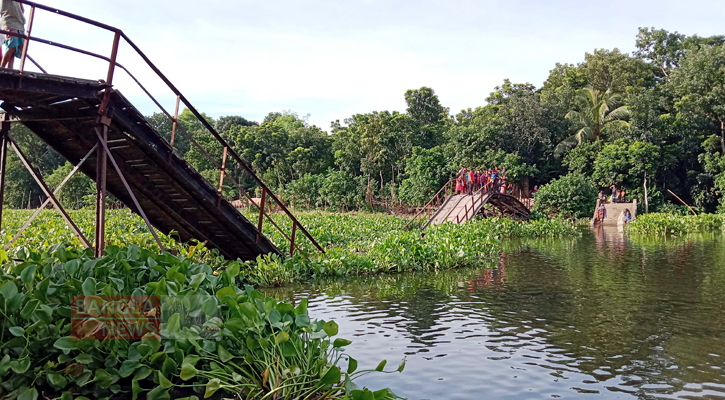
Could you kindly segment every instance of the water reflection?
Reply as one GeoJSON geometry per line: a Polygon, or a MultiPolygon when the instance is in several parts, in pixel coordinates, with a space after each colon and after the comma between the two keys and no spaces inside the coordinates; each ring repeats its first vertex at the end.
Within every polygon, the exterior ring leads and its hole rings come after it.
{"type": "Polygon", "coordinates": [[[614,227],[585,232],[581,238],[510,242],[489,269],[447,271],[434,274],[414,274],[362,278],[354,280],[320,282],[273,291],[276,296],[294,299],[309,295],[311,314],[339,322],[342,336],[354,340],[348,351],[360,361],[361,366],[373,367],[383,358],[392,363],[408,354],[407,370],[401,375],[370,376],[360,382],[373,388],[389,386],[397,393],[410,398],[452,399],[498,398],[580,398],[588,394],[614,398],[725,398],[725,265],[725,244],[718,234],[685,239],[651,240],[630,237],[614,227]]]}

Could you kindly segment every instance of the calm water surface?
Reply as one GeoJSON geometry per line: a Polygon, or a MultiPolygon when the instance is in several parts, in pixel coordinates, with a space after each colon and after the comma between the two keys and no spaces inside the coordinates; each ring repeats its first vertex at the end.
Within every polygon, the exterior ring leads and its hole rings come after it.
{"type": "Polygon", "coordinates": [[[393,369],[405,355],[408,363],[403,374],[372,374],[357,382],[374,389],[389,387],[399,395],[411,399],[641,398],[725,398],[725,240],[717,234],[683,239],[642,240],[613,231],[584,232],[582,237],[506,243],[505,250],[490,269],[448,271],[437,274],[409,274],[309,284],[284,288],[268,293],[291,300],[310,296],[310,315],[339,322],[340,336],[354,341],[347,351],[358,360],[361,367],[373,368],[384,358],[393,369]]]}

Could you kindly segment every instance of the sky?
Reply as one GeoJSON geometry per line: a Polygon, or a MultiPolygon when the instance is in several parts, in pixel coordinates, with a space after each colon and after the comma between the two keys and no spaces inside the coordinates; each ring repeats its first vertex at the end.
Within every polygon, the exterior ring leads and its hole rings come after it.
{"type": "MultiPolygon", "coordinates": [[[[404,91],[425,86],[433,88],[444,106],[456,113],[463,109],[485,105],[485,99],[504,79],[541,86],[556,63],[580,63],[586,53],[602,48],[633,52],[638,27],[653,27],[703,36],[723,34],[724,0],[638,0],[598,2],[575,0],[480,0],[476,1],[316,0],[211,0],[199,1],[177,0],[41,0],[42,4],[78,14],[122,29],[197,108],[210,116],[239,115],[259,122],[272,111],[290,111],[309,118],[308,122],[329,131],[330,122],[377,110],[405,110],[404,91]]],[[[37,11],[31,35],[107,55],[112,45],[113,34],[43,11],[37,11]]],[[[50,73],[92,79],[105,79],[108,64],[37,43],[29,46],[29,54],[50,73]]],[[[174,110],[175,96],[125,43],[119,51],[118,62],[130,70],[171,114],[174,110]]],[[[113,84],[146,115],[160,111],[124,72],[116,73],[113,84]]]]}

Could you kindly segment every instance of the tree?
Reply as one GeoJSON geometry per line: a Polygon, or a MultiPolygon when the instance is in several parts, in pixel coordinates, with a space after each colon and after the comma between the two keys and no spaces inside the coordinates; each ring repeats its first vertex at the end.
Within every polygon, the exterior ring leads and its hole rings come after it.
{"type": "Polygon", "coordinates": [[[580,218],[587,217],[593,214],[594,209],[597,197],[597,190],[595,186],[582,175],[570,173],[558,179],[554,179],[548,185],[543,185],[535,195],[535,199],[533,211],[538,211],[550,216],[558,216],[568,218],[580,218]]]}
{"type": "Polygon", "coordinates": [[[690,37],[676,32],[671,33],[663,29],[657,29],[653,28],[640,28],[636,42],[637,50],[633,53],[637,56],[652,63],[656,70],[656,76],[660,79],[668,80],[671,71],[679,67],[682,58],[687,54],[688,50],[696,50],[703,46],[718,46],[725,43],[725,36],[720,35],[707,38],[703,38],[696,35],[690,37]]]}
{"type": "Polygon", "coordinates": [[[628,55],[615,48],[614,50],[597,49],[592,53],[586,53],[584,62],[579,65],[588,85],[600,93],[608,92],[622,96],[630,92],[635,92],[645,88],[652,87],[655,83],[652,65],[648,64],[642,60],[628,55]]]}
{"type": "Polygon", "coordinates": [[[432,88],[422,86],[419,90],[407,90],[405,94],[405,99],[407,106],[406,112],[410,123],[406,130],[412,146],[417,146],[428,149],[440,144],[449,114],[449,109],[442,106],[438,97],[432,88]]]}
{"type": "MultiPolygon", "coordinates": [[[[95,193],[95,185],[93,181],[81,172],[77,172],[73,177],[72,176],[56,196],[57,198],[66,208],[78,209],[91,204],[86,204],[86,196],[91,195],[95,193]]],[[[55,190],[73,169],[74,167],[71,163],[66,161],[66,163],[55,170],[45,180],[47,184],[51,187],[51,190],[55,190]]]]}
{"type": "Polygon", "coordinates": [[[447,165],[446,159],[441,148],[437,147],[428,150],[418,147],[414,147],[412,156],[407,160],[406,167],[406,173],[407,177],[401,182],[400,196],[402,200],[410,204],[419,205],[424,205],[448,180],[451,176],[453,171],[447,165]]]}
{"type": "Polygon", "coordinates": [[[567,119],[571,120],[578,129],[576,133],[561,142],[556,146],[555,154],[560,155],[569,149],[586,141],[595,141],[599,139],[604,129],[608,127],[628,127],[629,123],[623,120],[629,116],[629,112],[626,106],[622,106],[610,111],[610,106],[619,97],[608,91],[602,94],[597,90],[590,87],[586,87],[577,92],[579,111],[575,110],[570,111],[566,116],[567,119]]]}
{"type": "Polygon", "coordinates": [[[689,52],[682,60],[682,66],[671,73],[671,87],[677,96],[676,108],[678,112],[678,118],[689,122],[698,119],[705,119],[711,122],[711,129],[719,134],[722,152],[725,153],[725,45],[710,47],[703,47],[698,50],[689,52]]]}

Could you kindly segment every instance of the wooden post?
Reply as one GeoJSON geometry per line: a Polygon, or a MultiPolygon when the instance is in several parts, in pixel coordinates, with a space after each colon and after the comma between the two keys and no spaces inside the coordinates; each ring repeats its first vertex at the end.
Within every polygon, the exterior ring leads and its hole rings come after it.
{"type": "Polygon", "coordinates": [[[258,223],[258,231],[256,243],[260,243],[261,239],[263,222],[264,213],[266,196],[267,192],[267,188],[263,187],[262,195],[260,203],[260,207],[258,223]]]}
{"type": "Polygon", "coordinates": [[[223,196],[223,186],[225,174],[228,147],[224,146],[222,160],[220,171],[220,176],[218,190],[217,208],[220,207],[221,200],[223,196]]]}
{"type": "Polygon", "coordinates": [[[180,95],[177,95],[175,110],[174,120],[173,121],[171,137],[170,144],[172,148],[174,146],[176,127],[177,129],[178,114],[180,102],[180,95]]]}
{"type": "Polygon", "coordinates": [[[114,37],[112,51],[109,63],[109,68],[108,70],[106,82],[109,86],[112,85],[113,78],[116,64],[116,60],[118,51],[120,36],[120,31],[116,31],[114,37]]]}
{"type": "Polygon", "coordinates": [[[643,184],[644,188],[644,192],[645,208],[645,213],[648,213],[648,201],[647,182],[647,177],[645,172],[644,182],[643,184]]]}
{"type": "Polygon", "coordinates": [[[30,40],[29,39],[31,35],[33,24],[34,18],[35,6],[32,6],[30,11],[29,18],[28,27],[26,35],[28,39],[26,39],[23,48],[20,64],[19,72],[22,74],[24,70],[25,62],[27,55],[28,48],[30,40]]]}
{"type": "Polygon", "coordinates": [[[297,222],[293,220],[293,224],[290,243],[290,256],[292,257],[294,253],[296,235],[297,227],[297,222]]]}

